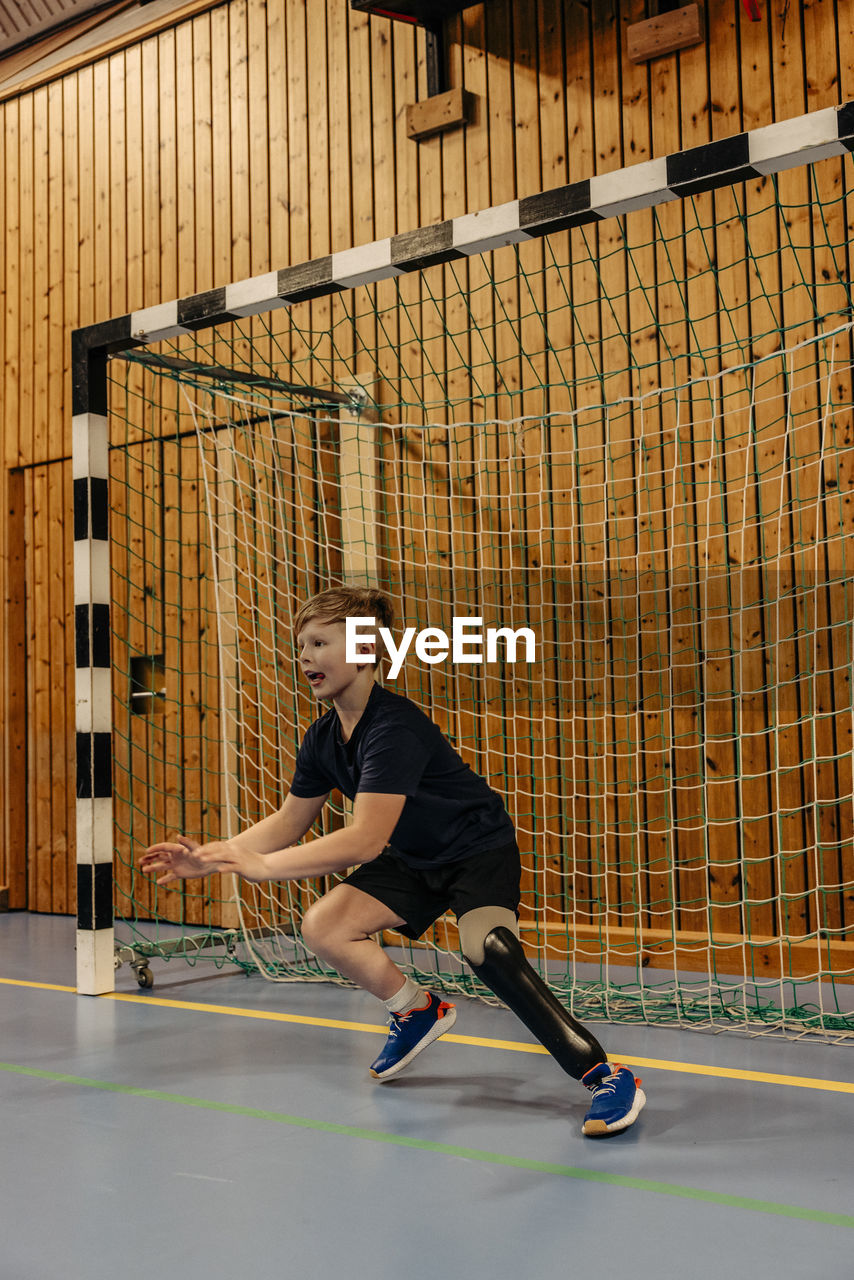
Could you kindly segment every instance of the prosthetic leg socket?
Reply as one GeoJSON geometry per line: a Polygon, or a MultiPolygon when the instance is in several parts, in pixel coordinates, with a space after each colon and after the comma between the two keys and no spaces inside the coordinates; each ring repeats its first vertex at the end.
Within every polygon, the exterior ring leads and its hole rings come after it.
{"type": "Polygon", "coordinates": [[[504,925],[491,930],[484,941],[484,961],[477,966],[468,961],[473,971],[525,1025],[570,1076],[579,1080],[593,1067],[607,1060],[604,1051],[594,1036],[568,1012],[528,962],[518,939],[504,925]]]}

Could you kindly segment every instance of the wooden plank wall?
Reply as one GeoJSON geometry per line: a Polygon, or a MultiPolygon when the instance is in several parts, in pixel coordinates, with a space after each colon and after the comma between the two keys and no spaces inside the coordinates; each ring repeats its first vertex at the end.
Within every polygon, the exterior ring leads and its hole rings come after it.
{"type": "Polygon", "coordinates": [[[5,607],[5,658],[0,675],[2,739],[0,883],[12,886],[11,906],[58,912],[73,911],[73,709],[71,589],[69,334],[77,326],[543,189],[854,97],[850,4],[819,0],[797,6],[762,5],[762,21],[749,22],[739,0],[707,4],[707,43],[638,67],[625,60],[625,26],[646,16],[644,0],[499,0],[473,7],[449,24],[449,77],[477,95],[476,117],[466,130],[415,144],[405,136],[405,106],[426,89],[423,42],[410,27],[352,14],[345,0],[233,0],[0,101],[0,346],[3,382],[0,428],[8,518],[0,523],[0,569],[5,607]]]}

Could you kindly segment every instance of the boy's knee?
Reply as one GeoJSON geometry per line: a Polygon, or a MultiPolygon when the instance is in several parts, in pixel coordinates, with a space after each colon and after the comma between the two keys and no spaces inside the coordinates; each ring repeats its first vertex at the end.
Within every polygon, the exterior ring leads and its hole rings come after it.
{"type": "Polygon", "coordinates": [[[320,898],[309,906],[302,919],[301,932],[303,941],[315,954],[332,953],[341,945],[350,941],[357,935],[346,912],[342,912],[340,902],[330,893],[320,898]]]}
{"type": "Polygon", "coordinates": [[[485,957],[484,944],[486,938],[492,930],[502,926],[508,929],[515,937],[519,936],[518,922],[515,913],[509,909],[496,906],[487,906],[467,912],[459,918],[458,923],[461,950],[467,961],[474,966],[482,965],[485,957]]]}
{"type": "Polygon", "coordinates": [[[322,939],[329,932],[324,923],[325,914],[324,900],[320,899],[309,907],[303,917],[300,931],[303,941],[312,951],[316,951],[321,944],[322,939]]]}

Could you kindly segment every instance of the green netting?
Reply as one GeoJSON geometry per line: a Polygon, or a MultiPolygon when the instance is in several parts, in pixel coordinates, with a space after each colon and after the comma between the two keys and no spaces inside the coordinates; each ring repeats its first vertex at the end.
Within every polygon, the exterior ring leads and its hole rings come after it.
{"type": "MultiPolygon", "coordinates": [[[[302,911],[330,882],[256,888],[194,882],[159,891],[133,869],[145,845],[174,831],[211,838],[236,832],[282,803],[301,736],[317,709],[296,665],[289,620],[297,603],[335,581],[376,581],[393,595],[399,626],[450,628],[453,615],[536,631],[537,662],[466,667],[408,662],[393,686],[417,700],[509,803],[524,856],[522,934],[541,970],[581,1016],[849,1037],[854,1030],[854,784],[852,777],[851,623],[854,607],[847,543],[852,521],[852,318],[848,246],[850,161],[841,159],[337,293],[117,357],[110,361],[117,916],[126,923],[125,959],[162,955],[238,964],[277,979],[329,978],[298,939],[302,911]]],[[[425,946],[405,946],[405,963],[449,990],[486,995],[458,957],[452,920],[439,922],[425,946]]],[[[343,807],[331,806],[325,830],[347,821],[343,807]]]]}

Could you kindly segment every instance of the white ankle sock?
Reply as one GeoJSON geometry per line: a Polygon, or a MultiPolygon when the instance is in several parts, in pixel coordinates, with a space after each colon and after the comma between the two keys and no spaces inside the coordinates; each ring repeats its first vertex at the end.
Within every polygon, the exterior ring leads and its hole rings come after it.
{"type": "Polygon", "coordinates": [[[401,988],[389,999],[383,1002],[388,1012],[400,1015],[406,1014],[417,1007],[425,1007],[428,999],[428,993],[417,983],[411,977],[407,976],[401,988]]]}

